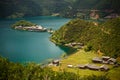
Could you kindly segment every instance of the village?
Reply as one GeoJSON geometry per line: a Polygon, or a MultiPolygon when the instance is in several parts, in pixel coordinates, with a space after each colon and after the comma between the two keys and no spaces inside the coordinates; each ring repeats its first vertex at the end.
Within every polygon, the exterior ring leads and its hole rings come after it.
{"type": "MultiPolygon", "coordinates": [[[[111,65],[112,67],[116,67],[120,66],[120,64],[118,64],[116,59],[112,57],[108,56],[102,56],[104,55],[100,56],[96,55],[94,57],[92,56],[91,60],[90,58],[90,63],[88,62],[89,63],[75,64],[76,65],[72,64],[72,62],[66,65],[67,68],[74,68],[72,69],[76,68],[81,69],[86,69],[98,71],[107,71],[111,69],[111,65]]],[[[73,43],[69,43],[65,44],[65,46],[74,48],[78,50],[78,51],[82,51],[84,47],[84,44],[83,43],[75,42],[71,42],[73,43]]],[[[48,63],[48,66],[60,66],[62,63],[61,59],[58,59],[51,61],[49,65],[48,63]]],[[[85,58],[83,58],[79,55],[81,54],[77,55],[83,59],[87,59],[85,58]]],[[[87,55],[86,52],[82,55],[87,55]]],[[[91,57],[92,53],[91,55],[89,54],[87,54],[90,55],[91,57]]],[[[98,52],[100,53],[99,50],[98,52]]],[[[78,59],[73,59],[76,60],[78,59]]]]}
{"type": "MultiPolygon", "coordinates": [[[[93,62],[91,63],[81,64],[75,65],[69,64],[65,66],[68,68],[72,68],[70,69],[74,68],[73,69],[77,68],[80,69],[84,69],[82,70],[87,69],[97,71],[108,71],[112,68],[110,67],[109,66],[109,65],[113,67],[119,67],[120,65],[119,63],[118,65],[116,59],[108,56],[103,56],[101,57],[94,57],[91,61],[93,62]],[[100,66],[96,65],[98,64],[102,64],[100,66]]],[[[55,59],[57,60],[53,60],[50,64],[47,65],[50,66],[56,66],[56,67],[61,65],[62,64],[60,59],[55,59]]]]}
{"type": "Polygon", "coordinates": [[[24,26],[26,27],[21,26],[17,26],[14,28],[20,30],[33,31],[39,31],[43,32],[47,31],[47,29],[42,27],[43,26],[38,25],[36,26],[24,26]]]}
{"type": "Polygon", "coordinates": [[[85,46],[83,45],[85,44],[81,43],[74,42],[72,43],[65,44],[65,46],[74,48],[81,49],[85,46]]]}

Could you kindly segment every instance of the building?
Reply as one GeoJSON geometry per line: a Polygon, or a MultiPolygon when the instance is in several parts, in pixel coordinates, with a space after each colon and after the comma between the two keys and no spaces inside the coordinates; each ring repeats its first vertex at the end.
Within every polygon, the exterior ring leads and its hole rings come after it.
{"type": "Polygon", "coordinates": [[[113,13],[104,17],[106,19],[110,19],[119,17],[119,15],[115,13],[113,13]]]}
{"type": "Polygon", "coordinates": [[[109,64],[115,64],[116,63],[116,59],[112,58],[111,57],[108,61],[109,64]]]}
{"type": "Polygon", "coordinates": [[[87,66],[85,67],[91,70],[99,70],[100,68],[100,67],[93,64],[88,64],[84,65],[87,66]]]}
{"type": "Polygon", "coordinates": [[[92,59],[92,62],[97,63],[110,64],[115,64],[116,63],[116,59],[115,58],[111,58],[108,56],[102,56],[102,58],[96,57],[92,59]]]}
{"type": "Polygon", "coordinates": [[[105,65],[101,65],[103,66],[100,66],[100,70],[103,71],[108,71],[109,69],[109,67],[105,65]]]}
{"type": "Polygon", "coordinates": [[[92,62],[97,63],[102,63],[102,59],[98,57],[96,57],[92,59],[92,62]]]}
{"type": "Polygon", "coordinates": [[[73,68],[73,65],[70,64],[66,66],[69,68],[73,68]]]}
{"type": "Polygon", "coordinates": [[[86,66],[85,65],[81,65],[81,64],[77,66],[79,69],[86,69],[86,66]]]}
{"type": "Polygon", "coordinates": [[[53,60],[52,63],[53,65],[58,66],[59,66],[60,62],[59,60],[53,60]]]}
{"type": "Polygon", "coordinates": [[[102,56],[102,60],[107,61],[111,58],[108,56],[102,56]]]}

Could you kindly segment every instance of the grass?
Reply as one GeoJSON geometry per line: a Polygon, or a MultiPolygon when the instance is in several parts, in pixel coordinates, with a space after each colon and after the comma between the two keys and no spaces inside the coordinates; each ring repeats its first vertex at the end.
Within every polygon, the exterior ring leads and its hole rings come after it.
{"type": "MultiPolygon", "coordinates": [[[[54,67],[56,66],[52,66],[52,68],[54,71],[58,71],[65,70],[69,72],[73,72],[81,75],[82,76],[91,75],[95,74],[94,75],[98,74],[96,75],[101,75],[103,73],[105,72],[99,71],[95,71],[87,69],[82,69],[72,68],[68,68],[67,65],[72,64],[70,65],[76,66],[80,64],[86,64],[90,63],[91,65],[92,61],[92,57],[93,58],[100,55],[96,54],[95,53],[94,51],[88,52],[83,51],[85,50],[79,50],[79,51],[73,54],[66,58],[61,60],[60,62],[60,66],[54,67]]],[[[102,64],[98,64],[96,65],[100,65],[102,64]]]]}
{"type": "MultiPolygon", "coordinates": [[[[116,68],[111,68],[114,66],[112,65],[106,65],[110,67],[110,70],[108,72],[102,71],[97,71],[86,69],[71,68],[69,68],[66,66],[70,64],[76,66],[80,64],[89,64],[87,63],[94,64],[92,62],[92,58],[96,57],[100,57],[102,56],[98,54],[93,51],[87,52],[86,52],[83,50],[79,50],[79,51],[73,54],[72,54],[66,58],[62,59],[60,62],[60,66],[51,66],[51,68],[55,71],[63,71],[72,72],[80,75],[81,76],[96,75],[96,76],[103,75],[107,74],[108,76],[108,78],[109,76],[111,80],[120,80],[120,75],[119,77],[120,73],[120,67],[116,68]]],[[[96,65],[100,66],[104,64],[96,64],[96,65]]]]}
{"type": "Polygon", "coordinates": [[[108,78],[109,76],[111,80],[120,80],[120,67],[116,68],[114,68],[109,71],[108,74],[108,78]]]}

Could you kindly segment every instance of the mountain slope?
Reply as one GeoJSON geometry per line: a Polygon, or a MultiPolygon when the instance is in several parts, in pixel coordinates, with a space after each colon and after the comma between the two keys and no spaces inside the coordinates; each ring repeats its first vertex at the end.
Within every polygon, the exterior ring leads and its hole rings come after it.
{"type": "Polygon", "coordinates": [[[52,35],[51,38],[52,41],[58,44],[63,44],[63,45],[67,43],[76,42],[84,43],[85,45],[93,47],[91,48],[96,51],[99,50],[108,55],[113,56],[115,57],[120,56],[120,42],[119,44],[120,38],[120,31],[119,33],[120,27],[120,18],[115,18],[117,19],[113,19],[99,25],[95,25],[95,23],[93,22],[89,22],[78,19],[72,20],[68,23],[63,26],[52,35]]]}
{"type": "Polygon", "coordinates": [[[35,1],[27,0],[16,0],[18,1],[12,0],[1,0],[0,3],[0,9],[1,13],[0,17],[17,18],[15,17],[31,16],[29,15],[35,16],[36,15],[40,15],[42,11],[41,12],[41,7],[34,2],[35,1]]]}
{"type": "Polygon", "coordinates": [[[74,15],[76,15],[79,10],[83,10],[86,9],[84,10],[97,9],[104,10],[106,9],[111,10],[111,9],[115,11],[113,12],[120,13],[120,8],[119,10],[120,4],[119,6],[120,0],[91,0],[93,1],[89,0],[59,0],[61,1],[55,0],[0,0],[0,17],[3,18],[13,18],[20,17],[33,16],[48,15],[52,15],[54,13],[59,13],[61,17],[62,16],[69,17],[74,17],[74,15]]]}

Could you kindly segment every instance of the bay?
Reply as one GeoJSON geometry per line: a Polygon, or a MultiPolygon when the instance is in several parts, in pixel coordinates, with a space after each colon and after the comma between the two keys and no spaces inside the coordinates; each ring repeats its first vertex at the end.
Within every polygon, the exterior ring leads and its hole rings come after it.
{"type": "Polygon", "coordinates": [[[49,40],[50,34],[46,32],[34,32],[20,31],[11,29],[10,25],[11,26],[14,23],[19,20],[26,20],[30,21],[39,25],[41,25],[46,28],[51,28],[55,30],[59,29],[59,28],[70,20],[70,19],[63,18],[59,17],[47,16],[39,16],[35,17],[30,17],[15,19],[0,19],[0,55],[9,59],[10,61],[23,63],[28,62],[32,62],[39,63],[47,61],[47,60],[59,58],[62,56],[60,55],[66,54],[64,53],[69,54],[70,52],[70,48],[65,47],[61,46],[57,46],[49,40]]]}

